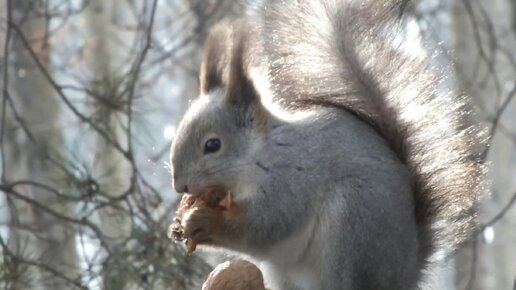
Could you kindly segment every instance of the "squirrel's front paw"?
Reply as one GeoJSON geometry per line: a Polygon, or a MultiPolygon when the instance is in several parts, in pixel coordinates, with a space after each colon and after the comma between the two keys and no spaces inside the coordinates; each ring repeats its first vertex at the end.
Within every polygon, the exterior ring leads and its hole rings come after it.
{"type": "Polygon", "coordinates": [[[196,244],[210,244],[213,239],[213,235],[217,233],[218,230],[223,222],[222,212],[213,208],[205,207],[197,207],[186,212],[181,223],[184,237],[188,239],[188,252],[194,252],[196,244]]]}
{"type": "Polygon", "coordinates": [[[229,192],[223,195],[215,191],[207,191],[206,193],[198,197],[186,195],[182,198],[175,220],[169,227],[169,238],[179,241],[186,240],[187,252],[190,254],[195,251],[197,245],[200,244],[216,246],[225,246],[228,241],[234,240],[235,236],[235,231],[239,232],[239,226],[242,220],[239,214],[238,206],[232,204],[231,195],[229,192]]]}

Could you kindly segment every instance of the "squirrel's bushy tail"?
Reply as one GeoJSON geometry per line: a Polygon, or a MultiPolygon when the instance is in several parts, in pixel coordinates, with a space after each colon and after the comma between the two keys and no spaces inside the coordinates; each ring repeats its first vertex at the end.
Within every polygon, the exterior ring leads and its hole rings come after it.
{"type": "Polygon", "coordinates": [[[483,186],[484,165],[478,153],[482,141],[477,126],[472,125],[468,98],[464,96],[453,96],[439,85],[442,79],[433,74],[427,62],[404,52],[394,46],[392,39],[401,28],[399,20],[407,1],[393,0],[274,1],[266,1],[262,13],[262,37],[264,53],[269,59],[269,76],[274,97],[286,106],[292,108],[307,108],[312,105],[335,106],[349,111],[373,126],[388,140],[390,145],[410,170],[415,202],[415,213],[419,231],[421,247],[421,260],[423,265],[436,248],[454,249],[473,234],[476,224],[478,199],[483,186]]]}

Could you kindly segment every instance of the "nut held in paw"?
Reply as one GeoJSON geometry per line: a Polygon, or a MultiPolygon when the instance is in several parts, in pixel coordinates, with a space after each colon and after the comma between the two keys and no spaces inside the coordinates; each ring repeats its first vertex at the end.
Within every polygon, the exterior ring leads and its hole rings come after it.
{"type": "Polygon", "coordinates": [[[220,187],[208,187],[198,196],[187,194],[183,195],[180,204],[173,222],[169,227],[168,233],[168,237],[176,241],[181,241],[185,240],[187,251],[189,255],[195,251],[198,241],[196,241],[191,237],[185,235],[185,229],[182,221],[186,214],[189,212],[202,207],[207,207],[223,211],[229,209],[231,206],[231,194],[220,187]]]}

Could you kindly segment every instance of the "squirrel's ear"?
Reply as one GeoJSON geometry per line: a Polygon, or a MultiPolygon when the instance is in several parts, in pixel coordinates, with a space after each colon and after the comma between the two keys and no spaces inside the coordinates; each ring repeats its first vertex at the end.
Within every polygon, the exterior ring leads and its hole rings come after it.
{"type": "Polygon", "coordinates": [[[253,28],[250,23],[242,21],[234,22],[233,31],[231,57],[229,65],[229,70],[228,81],[226,89],[225,102],[237,115],[237,121],[244,126],[249,121],[254,121],[258,127],[265,125],[267,117],[266,111],[261,102],[259,94],[251,77],[249,72],[253,45],[251,37],[253,28]]]}
{"type": "Polygon", "coordinates": [[[227,22],[221,22],[214,27],[210,32],[205,43],[203,58],[200,69],[200,91],[201,95],[206,95],[211,90],[218,88],[222,88],[226,82],[227,78],[228,56],[231,44],[232,26],[227,22]]]}

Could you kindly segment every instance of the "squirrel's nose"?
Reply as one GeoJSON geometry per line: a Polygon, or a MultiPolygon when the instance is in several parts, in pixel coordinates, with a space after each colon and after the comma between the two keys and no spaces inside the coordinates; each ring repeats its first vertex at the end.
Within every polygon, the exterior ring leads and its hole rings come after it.
{"type": "Polygon", "coordinates": [[[178,193],[188,193],[188,187],[186,183],[184,182],[174,174],[173,180],[175,181],[173,183],[175,191],[178,193]]]}

